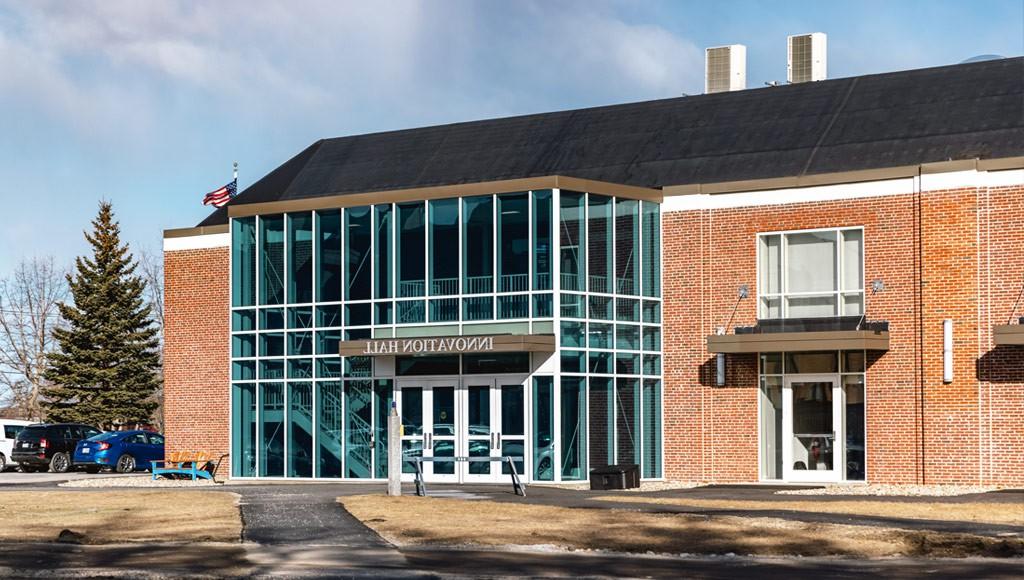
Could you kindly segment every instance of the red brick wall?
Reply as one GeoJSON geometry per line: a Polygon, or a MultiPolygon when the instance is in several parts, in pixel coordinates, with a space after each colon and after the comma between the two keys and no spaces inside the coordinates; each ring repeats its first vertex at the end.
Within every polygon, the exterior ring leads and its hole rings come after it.
{"type": "Polygon", "coordinates": [[[756,234],[763,232],[830,227],[863,226],[865,234],[865,280],[884,279],[886,290],[869,298],[868,318],[890,323],[890,351],[870,356],[866,384],[868,479],[875,482],[912,483],[993,482],[1016,483],[1024,482],[1024,380],[1024,348],[991,349],[991,324],[1003,323],[1024,281],[1024,188],[925,192],[922,196],[904,195],[723,209],[668,212],[664,214],[665,468],[669,478],[710,481],[754,481],[758,480],[757,356],[728,355],[726,387],[714,387],[714,359],[705,349],[705,337],[727,323],[736,307],[730,328],[757,323],[756,234]],[[956,379],[949,386],[942,383],[942,319],[954,318],[956,379]],[[737,303],[738,286],[748,284],[751,297],[737,303]]]}
{"type": "Polygon", "coordinates": [[[229,441],[229,248],[166,251],[164,256],[165,286],[165,336],[164,359],[165,393],[165,429],[168,451],[207,451],[216,456],[228,453],[229,441]]]}

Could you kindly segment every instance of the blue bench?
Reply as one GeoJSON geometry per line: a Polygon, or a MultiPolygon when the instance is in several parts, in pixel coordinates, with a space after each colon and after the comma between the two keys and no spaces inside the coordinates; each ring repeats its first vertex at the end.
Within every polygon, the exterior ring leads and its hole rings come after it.
{"type": "Polygon", "coordinates": [[[212,481],[221,462],[226,455],[222,455],[210,469],[211,457],[207,452],[172,452],[167,460],[151,461],[152,480],[156,480],[160,476],[186,476],[194,481],[201,478],[212,481]]]}

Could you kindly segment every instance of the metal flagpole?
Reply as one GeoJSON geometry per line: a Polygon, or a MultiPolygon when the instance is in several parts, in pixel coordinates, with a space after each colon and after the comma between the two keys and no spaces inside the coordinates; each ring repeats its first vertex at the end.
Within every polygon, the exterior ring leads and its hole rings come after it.
{"type": "Polygon", "coordinates": [[[236,183],[237,186],[238,168],[238,163],[237,161],[233,163],[233,179],[236,183]]]}

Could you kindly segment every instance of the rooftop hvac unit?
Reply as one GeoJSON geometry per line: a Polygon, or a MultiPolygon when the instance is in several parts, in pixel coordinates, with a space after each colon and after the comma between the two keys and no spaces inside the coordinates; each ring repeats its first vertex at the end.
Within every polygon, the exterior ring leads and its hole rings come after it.
{"type": "Polygon", "coordinates": [[[827,75],[826,59],[827,53],[827,42],[825,33],[813,33],[788,36],[787,80],[791,83],[798,83],[824,80],[827,75]]]}
{"type": "Polygon", "coordinates": [[[742,90],[746,88],[746,72],[745,68],[746,50],[745,45],[735,44],[726,46],[706,48],[706,57],[705,93],[709,94],[729,91],[742,90]]]}

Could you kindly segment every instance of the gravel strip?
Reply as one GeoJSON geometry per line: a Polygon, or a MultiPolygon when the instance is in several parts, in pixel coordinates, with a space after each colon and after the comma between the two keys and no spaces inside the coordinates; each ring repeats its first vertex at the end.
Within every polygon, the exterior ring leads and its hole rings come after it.
{"type": "Polygon", "coordinates": [[[163,478],[153,480],[150,474],[134,476],[85,479],[69,481],[59,484],[60,487],[81,488],[178,488],[201,487],[217,487],[221,485],[208,480],[201,479],[196,481],[188,480],[178,480],[163,478]]]}
{"type": "Polygon", "coordinates": [[[934,497],[945,497],[984,493],[1001,489],[993,486],[969,485],[925,485],[865,484],[855,485],[829,485],[822,488],[787,490],[776,491],[778,495],[805,495],[809,496],[820,495],[883,496],[934,497]]]}
{"type": "MultiPolygon", "coordinates": [[[[681,489],[689,489],[702,486],[704,484],[693,482],[665,481],[650,481],[646,482],[641,482],[640,487],[623,490],[615,490],[615,491],[638,492],[650,492],[681,489]]],[[[548,484],[535,482],[530,486],[535,487],[544,487],[582,491],[589,490],[589,482],[548,484]]]]}

